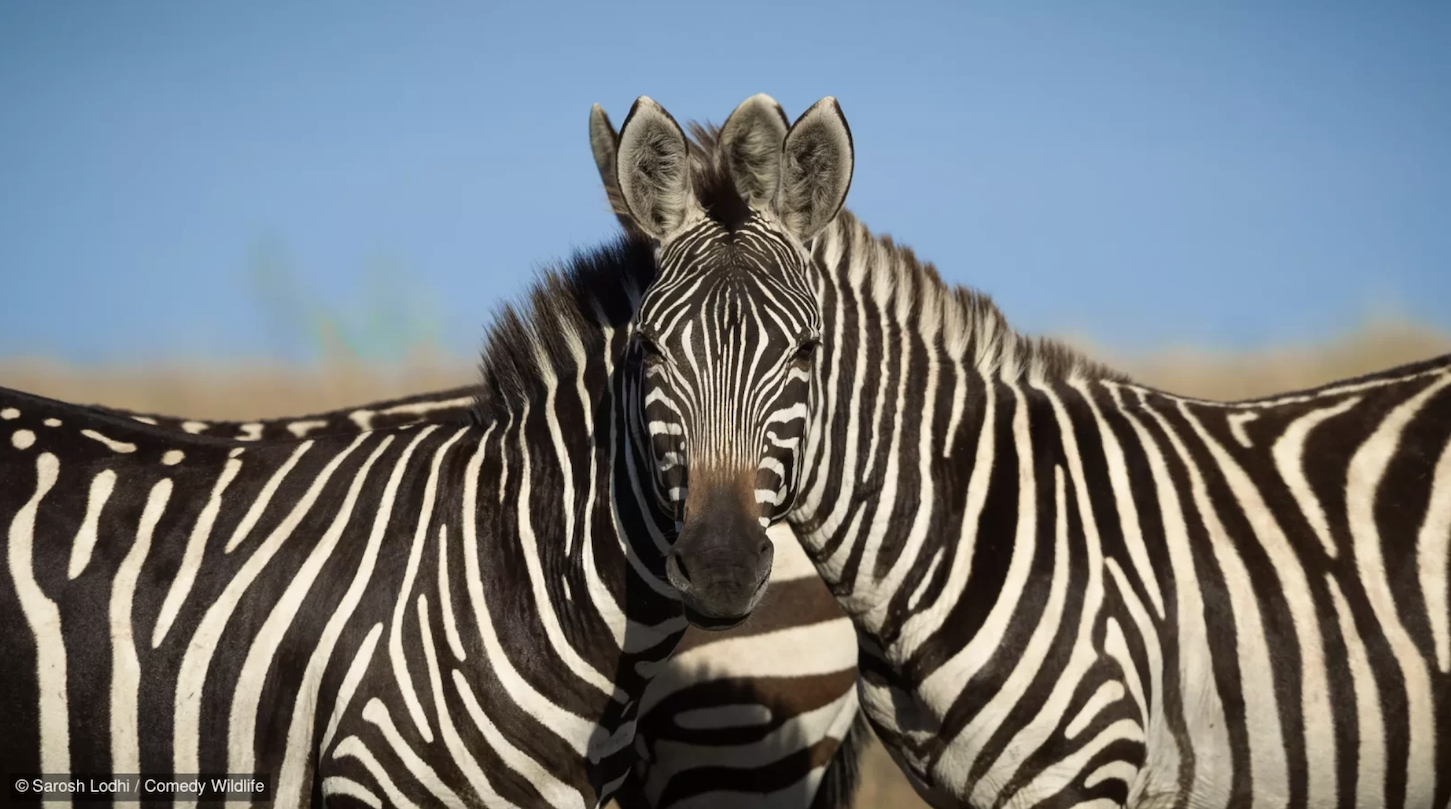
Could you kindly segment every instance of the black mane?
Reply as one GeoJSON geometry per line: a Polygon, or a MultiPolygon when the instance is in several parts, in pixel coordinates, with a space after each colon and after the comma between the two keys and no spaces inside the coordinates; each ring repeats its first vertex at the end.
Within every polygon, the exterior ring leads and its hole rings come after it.
{"type": "Polygon", "coordinates": [[[481,390],[470,412],[476,423],[485,423],[514,411],[515,406],[531,400],[543,391],[542,369],[572,368],[575,361],[570,349],[570,338],[576,338],[588,348],[607,328],[622,329],[628,325],[656,271],[652,243],[637,235],[627,234],[597,249],[576,252],[567,262],[542,269],[521,305],[504,304],[489,328],[480,360],[481,390]]]}

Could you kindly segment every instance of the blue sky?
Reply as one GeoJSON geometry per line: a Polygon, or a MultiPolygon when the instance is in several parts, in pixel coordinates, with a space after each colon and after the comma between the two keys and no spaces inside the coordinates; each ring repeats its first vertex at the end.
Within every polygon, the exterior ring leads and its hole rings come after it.
{"type": "Polygon", "coordinates": [[[87,362],[264,357],[310,360],[317,350],[286,306],[357,314],[380,302],[411,310],[449,352],[472,353],[497,303],[518,294],[541,264],[614,235],[586,144],[588,105],[601,102],[619,124],[636,95],[651,95],[680,119],[720,119],[756,91],[773,94],[793,117],[822,95],[837,95],[855,133],[858,166],[848,204],[863,220],[934,262],[947,279],[989,291],[1024,330],[1080,333],[1119,349],[1169,344],[1247,347],[1330,337],[1385,309],[1451,329],[1451,3],[1268,3],[734,4],[3,2],[0,17],[0,356],[37,355],[87,362]],[[292,293],[257,286],[256,266],[282,266],[292,293]]]}

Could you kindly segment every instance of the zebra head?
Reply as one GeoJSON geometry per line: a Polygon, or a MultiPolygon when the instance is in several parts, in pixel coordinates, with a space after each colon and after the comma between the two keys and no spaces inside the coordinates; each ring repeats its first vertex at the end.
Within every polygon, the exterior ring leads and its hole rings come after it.
{"type": "Polygon", "coordinates": [[[634,226],[656,242],[657,276],[643,295],[634,323],[628,364],[632,434],[657,504],[676,517],[677,535],[666,562],[667,577],[681,593],[690,620],[707,628],[723,628],[743,621],[763,596],[774,553],[765,529],[789,512],[800,480],[815,397],[815,359],[821,340],[821,317],[811,273],[810,241],[840,210],[850,183],[853,156],[849,129],[834,98],[822,99],[790,126],[780,107],[766,95],[749,98],[728,117],[713,154],[694,153],[678,123],[649,97],[638,98],[619,132],[614,172],[619,197],[634,226]]]}

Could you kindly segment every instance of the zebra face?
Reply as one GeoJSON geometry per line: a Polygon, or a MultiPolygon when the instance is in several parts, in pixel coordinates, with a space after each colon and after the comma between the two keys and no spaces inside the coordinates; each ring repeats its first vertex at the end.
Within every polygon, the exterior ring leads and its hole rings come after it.
{"type": "Polygon", "coordinates": [[[618,188],[636,227],[657,241],[657,276],[641,300],[630,347],[631,431],[657,505],[675,518],[678,532],[666,562],[666,575],[682,596],[688,618],[705,628],[724,628],[743,621],[763,596],[774,553],[765,528],[789,514],[802,473],[815,401],[815,358],[821,342],[821,313],[814,291],[809,241],[840,209],[850,177],[850,137],[835,101],[824,98],[790,128],[775,102],[758,95],[737,108],[721,131],[722,166],[716,176],[693,181],[687,141],[671,117],[646,97],[637,101],[621,130],[617,158],[618,188]],[[727,178],[731,200],[721,202],[720,178],[727,178]]]}

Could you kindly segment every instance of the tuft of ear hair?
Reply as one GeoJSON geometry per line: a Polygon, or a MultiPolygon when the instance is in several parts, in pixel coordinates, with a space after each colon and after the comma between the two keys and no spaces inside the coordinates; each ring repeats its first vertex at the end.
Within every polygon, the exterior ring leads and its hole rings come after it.
{"type": "Polygon", "coordinates": [[[854,163],[854,150],[850,131],[836,98],[828,96],[815,103],[795,121],[786,135],[781,157],[780,181],[775,207],[782,222],[803,243],[812,238],[834,218],[843,205],[850,186],[854,163]]]}
{"type": "Polygon", "coordinates": [[[769,207],[774,202],[780,182],[782,149],[790,124],[781,106],[768,95],[761,93],[752,96],[740,104],[725,121],[720,134],[719,149],[737,191],[749,206],[757,210],[769,207]]]}
{"type": "Polygon", "coordinates": [[[619,188],[616,176],[617,156],[619,136],[601,105],[593,104],[590,113],[590,143],[592,154],[611,209],[627,232],[637,230],[619,188]]]}
{"type": "Polygon", "coordinates": [[[641,96],[635,102],[621,127],[616,160],[616,177],[622,197],[632,220],[639,229],[655,239],[662,239],[702,214],[703,210],[693,195],[688,143],[680,126],[663,108],[647,96],[641,96]]]}

